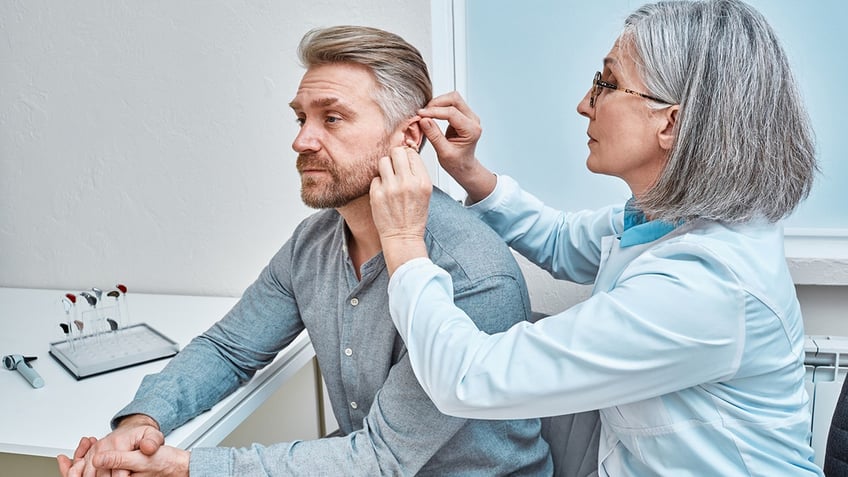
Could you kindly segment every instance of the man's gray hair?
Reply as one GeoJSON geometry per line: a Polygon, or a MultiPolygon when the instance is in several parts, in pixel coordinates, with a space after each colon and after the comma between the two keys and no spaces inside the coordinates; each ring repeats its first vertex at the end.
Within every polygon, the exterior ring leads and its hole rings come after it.
{"type": "Polygon", "coordinates": [[[337,26],[333,27],[314,29],[306,33],[298,46],[298,57],[305,68],[334,63],[349,63],[363,65],[371,70],[379,86],[373,97],[383,111],[386,121],[387,130],[392,130],[404,120],[417,115],[417,111],[428,103],[432,97],[432,86],[427,67],[419,51],[398,35],[375,28],[359,26],[337,26]]]}
{"type": "MultiPolygon", "coordinates": [[[[653,218],[674,222],[699,218],[729,222],[742,222],[760,217],[775,222],[788,215],[809,194],[817,169],[813,131],[784,51],[774,32],[760,13],[739,0],[705,0],[701,1],[669,1],[645,5],[627,17],[620,41],[634,54],[641,75],[650,94],[680,106],[676,124],[676,137],[666,165],[656,184],[639,201],[640,209],[653,218]]],[[[651,107],[668,107],[654,102],[651,107]]]]}

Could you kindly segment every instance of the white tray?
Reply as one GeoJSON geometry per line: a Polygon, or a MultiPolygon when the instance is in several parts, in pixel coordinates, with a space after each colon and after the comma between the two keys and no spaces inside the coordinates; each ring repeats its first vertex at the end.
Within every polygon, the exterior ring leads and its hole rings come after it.
{"type": "Polygon", "coordinates": [[[71,373],[77,380],[176,355],[179,350],[179,345],[145,323],[141,323],[113,331],[109,331],[74,339],[73,343],[69,340],[51,343],[49,353],[71,373]]]}

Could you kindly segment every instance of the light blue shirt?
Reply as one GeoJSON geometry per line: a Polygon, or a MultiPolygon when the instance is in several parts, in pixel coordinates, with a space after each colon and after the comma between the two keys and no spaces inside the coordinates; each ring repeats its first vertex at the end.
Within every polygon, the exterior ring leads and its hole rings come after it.
{"type": "Polygon", "coordinates": [[[391,315],[407,344],[411,366],[426,392],[443,412],[457,416],[501,419],[565,414],[600,408],[602,426],[599,453],[599,476],[778,476],[823,475],[813,462],[813,451],[808,444],[810,417],[804,382],[803,349],[804,335],[800,309],[784,257],[782,228],[763,222],[735,226],[697,220],[674,228],[647,221],[625,231],[622,207],[566,214],[548,208],[506,176],[500,176],[495,192],[471,208],[515,250],[561,279],[594,284],[593,296],[574,307],[535,323],[518,323],[503,333],[487,334],[479,330],[452,302],[452,278],[426,259],[416,259],[397,269],[389,284],[391,315]]]}
{"type": "MultiPolygon", "coordinates": [[[[329,208],[304,220],[230,312],[212,327],[189,344],[159,373],[145,377],[133,401],[117,414],[116,418],[139,412],[153,417],[165,434],[216,404],[270,362],[305,328],[309,334],[340,431],[336,437],[235,448],[215,447],[193,448],[190,463],[190,476],[431,476],[550,476],[553,468],[548,445],[542,438],[539,419],[499,421],[462,419],[441,414],[420,387],[408,362],[406,349],[388,314],[388,275],[382,253],[371,258],[356,270],[347,249],[349,230],[338,212],[329,208]]],[[[426,233],[427,250],[434,262],[449,271],[457,292],[450,295],[474,320],[477,326],[490,332],[504,331],[516,322],[530,317],[529,297],[521,271],[507,247],[494,232],[447,195],[436,189],[433,193],[426,233]]],[[[286,426],[282,419],[268,426],[286,426]]]]}

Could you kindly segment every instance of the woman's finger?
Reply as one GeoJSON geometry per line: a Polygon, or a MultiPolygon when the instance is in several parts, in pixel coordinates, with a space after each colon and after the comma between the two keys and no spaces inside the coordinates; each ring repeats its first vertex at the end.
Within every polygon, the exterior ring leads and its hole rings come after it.
{"type": "Polygon", "coordinates": [[[479,118],[471,109],[459,93],[455,91],[434,97],[427,105],[425,109],[433,107],[452,107],[462,114],[475,121],[479,122],[479,118]]]}
{"type": "Polygon", "coordinates": [[[424,134],[433,146],[437,154],[442,153],[449,144],[449,141],[434,120],[429,118],[423,118],[418,122],[424,134]]]}
{"type": "Polygon", "coordinates": [[[380,182],[379,186],[384,187],[394,182],[395,176],[394,168],[392,159],[388,156],[383,156],[378,161],[378,169],[380,182]]]}
{"type": "Polygon", "coordinates": [[[415,177],[415,168],[410,156],[413,152],[411,148],[407,147],[398,147],[392,149],[390,152],[391,162],[395,177],[401,182],[408,180],[410,175],[415,177]]]}

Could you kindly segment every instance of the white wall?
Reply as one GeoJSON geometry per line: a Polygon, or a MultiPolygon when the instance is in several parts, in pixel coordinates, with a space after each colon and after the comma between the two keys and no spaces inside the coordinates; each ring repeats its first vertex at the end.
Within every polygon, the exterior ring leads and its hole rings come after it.
{"type": "Polygon", "coordinates": [[[288,105],[303,72],[294,52],[301,36],[311,27],[350,23],[375,26],[398,33],[420,49],[428,62],[431,57],[430,2],[419,0],[374,0],[132,1],[90,0],[67,2],[44,0],[3,0],[0,9],[0,286],[76,290],[124,283],[133,291],[182,294],[238,296],[310,210],[302,205],[291,143],[298,129],[288,105]]]}

